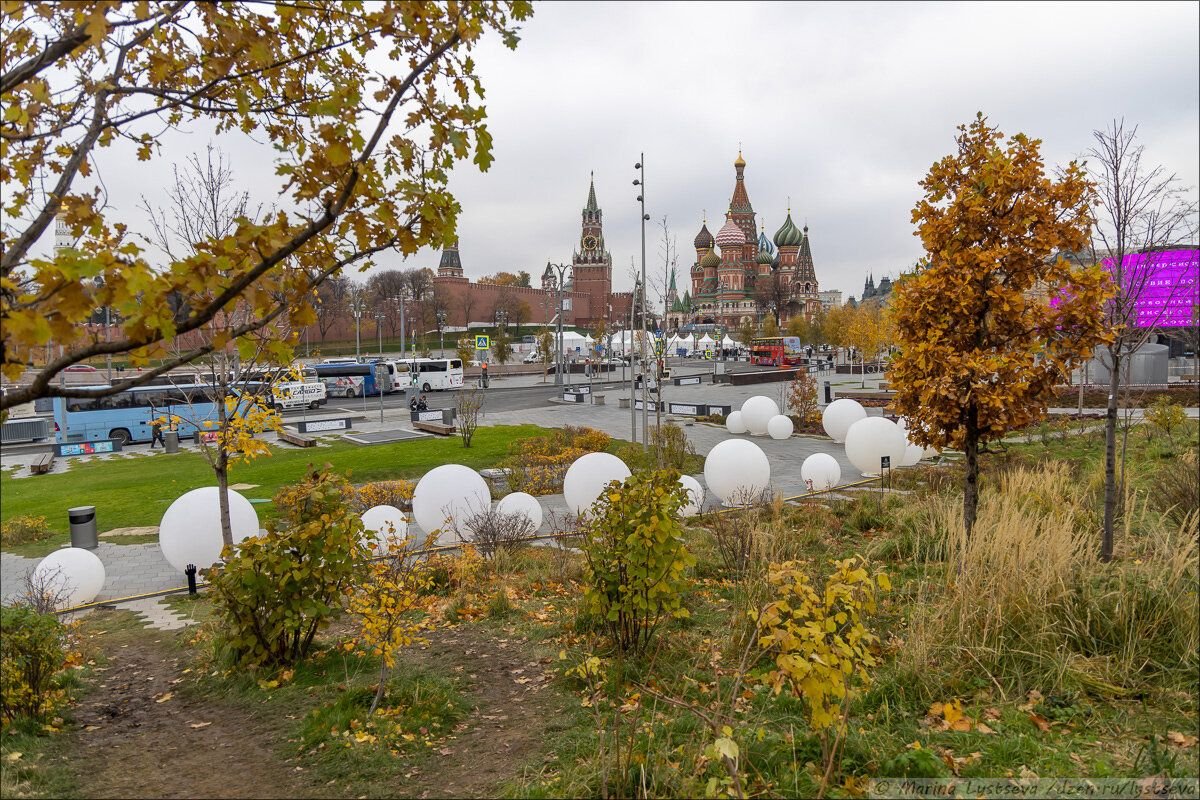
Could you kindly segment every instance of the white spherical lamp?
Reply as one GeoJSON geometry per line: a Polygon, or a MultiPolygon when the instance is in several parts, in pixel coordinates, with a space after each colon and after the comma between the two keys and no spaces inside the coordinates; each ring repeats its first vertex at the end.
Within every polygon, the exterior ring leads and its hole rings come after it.
{"type": "Polygon", "coordinates": [[[834,401],[827,406],[822,415],[822,424],[825,431],[835,442],[841,443],[845,441],[846,434],[853,424],[867,417],[866,410],[856,401],[847,398],[843,398],[834,401]]]}
{"type": "Polygon", "coordinates": [[[106,574],[103,562],[93,553],[83,548],[67,547],[58,550],[43,558],[34,569],[31,578],[32,586],[47,597],[54,600],[57,608],[61,609],[74,607],[92,602],[103,588],[106,574]]]}
{"type": "Polygon", "coordinates": [[[839,484],[841,479],[841,466],[833,456],[826,453],[816,453],[807,457],[801,465],[801,477],[810,491],[824,491],[833,488],[839,484]]]}
{"type": "Polygon", "coordinates": [[[403,512],[398,508],[388,505],[378,505],[367,510],[361,517],[364,527],[363,541],[364,545],[373,540],[377,543],[379,552],[402,547],[407,534],[407,521],[403,512]]]}
{"type": "Polygon", "coordinates": [[[924,450],[921,446],[906,442],[906,447],[899,466],[906,467],[914,466],[919,463],[923,456],[924,450]]]}
{"type": "Polygon", "coordinates": [[[629,468],[622,460],[612,454],[601,452],[593,452],[581,456],[569,468],[564,479],[564,496],[569,510],[578,515],[586,513],[600,496],[605,487],[612,481],[623,481],[631,475],[629,468]]]}
{"type": "Polygon", "coordinates": [[[741,410],[732,410],[726,417],[726,428],[732,434],[745,434],[747,430],[741,410]]]}
{"type": "Polygon", "coordinates": [[[682,517],[691,517],[699,514],[703,507],[704,497],[705,494],[703,486],[694,478],[688,475],[682,475],[679,480],[681,484],[685,487],[687,494],[687,502],[681,508],[680,513],[682,517]]]}
{"type": "Polygon", "coordinates": [[[719,443],[710,451],[705,460],[704,476],[708,489],[726,505],[747,503],[760,496],[769,489],[771,469],[767,456],[755,443],[742,439],[730,439],[719,443]]]}
{"type": "Polygon", "coordinates": [[[854,466],[866,477],[880,474],[882,456],[890,457],[891,469],[900,466],[908,442],[903,431],[894,423],[883,417],[868,417],[853,424],[846,435],[845,445],[847,457],[854,466]]]}
{"type": "Polygon", "coordinates": [[[468,467],[456,464],[447,464],[435,468],[426,473],[419,481],[414,491],[412,505],[415,520],[426,534],[439,531],[438,542],[444,543],[453,540],[455,525],[463,527],[469,518],[490,508],[491,496],[487,483],[479,473],[468,467]]]}
{"type": "Polygon", "coordinates": [[[778,406],[771,398],[764,396],[754,396],[744,402],[741,409],[742,419],[750,434],[759,436],[767,434],[769,421],[780,413],[778,406]]]}
{"type": "Polygon", "coordinates": [[[767,432],[772,439],[780,440],[787,439],[791,436],[794,430],[794,425],[791,419],[787,415],[778,414],[769,420],[767,426],[767,432]]]}
{"type": "Polygon", "coordinates": [[[527,519],[527,528],[526,535],[532,535],[540,529],[543,521],[543,510],[538,500],[532,495],[522,492],[515,492],[507,495],[499,501],[496,508],[497,512],[503,515],[519,515],[527,519]]]}
{"type": "MultiPolygon", "coordinates": [[[[173,568],[183,573],[190,563],[201,569],[209,568],[220,559],[223,543],[221,531],[219,489],[215,487],[204,487],[187,492],[172,503],[163,516],[159,528],[159,543],[164,557],[173,568]]],[[[253,505],[241,494],[229,490],[228,499],[232,541],[236,543],[259,534],[259,520],[253,505]]]]}

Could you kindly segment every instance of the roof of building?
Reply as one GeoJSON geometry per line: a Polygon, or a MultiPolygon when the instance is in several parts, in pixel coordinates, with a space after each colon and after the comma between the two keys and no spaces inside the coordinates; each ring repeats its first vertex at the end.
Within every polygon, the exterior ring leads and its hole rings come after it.
{"type": "Polygon", "coordinates": [[[718,233],[715,238],[716,244],[723,250],[728,247],[740,247],[746,243],[746,237],[744,232],[733,220],[731,215],[727,215],[727,220],[718,233]]]}
{"type": "Polygon", "coordinates": [[[714,237],[708,229],[705,222],[694,240],[694,246],[697,250],[706,249],[711,249],[714,245],[714,237]]]}
{"type": "Polygon", "coordinates": [[[705,268],[715,267],[719,266],[721,260],[714,249],[710,248],[700,260],[699,265],[700,267],[705,268]]]}
{"type": "Polygon", "coordinates": [[[597,211],[599,210],[594,187],[594,171],[591,175],[587,203],[585,207],[585,211],[597,211]]]}
{"type": "Polygon", "coordinates": [[[774,236],[774,243],[779,247],[799,247],[802,242],[803,234],[794,224],[791,218],[790,209],[784,223],[774,236]]]}
{"type": "Polygon", "coordinates": [[[747,164],[742,155],[741,149],[739,148],[738,156],[734,162],[734,167],[743,167],[747,164]]]}
{"type": "Polygon", "coordinates": [[[457,237],[452,245],[444,249],[439,264],[439,271],[443,270],[452,269],[462,270],[462,266],[458,249],[458,240],[457,237]]]}
{"type": "Polygon", "coordinates": [[[803,233],[803,239],[797,259],[796,272],[796,280],[806,282],[811,282],[816,283],[817,280],[812,257],[807,225],[804,226],[803,233]]]}

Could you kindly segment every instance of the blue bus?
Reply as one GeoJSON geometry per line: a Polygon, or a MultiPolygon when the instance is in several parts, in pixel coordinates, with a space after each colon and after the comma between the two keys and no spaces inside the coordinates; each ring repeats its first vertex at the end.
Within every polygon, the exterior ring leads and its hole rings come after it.
{"type": "Polygon", "coordinates": [[[388,369],[386,364],[322,363],[312,367],[320,381],[326,385],[327,396],[351,398],[364,395],[377,395],[381,392],[388,393],[393,391],[392,373],[388,369]]]}
{"type": "Polygon", "coordinates": [[[148,442],[152,440],[152,420],[159,417],[180,417],[176,429],[181,437],[192,436],[205,421],[217,422],[218,416],[211,386],[197,384],[137,387],[108,396],[95,398],[54,398],[53,409],[57,443],[83,442],[110,439],[119,441],[124,445],[133,442],[148,442]]]}

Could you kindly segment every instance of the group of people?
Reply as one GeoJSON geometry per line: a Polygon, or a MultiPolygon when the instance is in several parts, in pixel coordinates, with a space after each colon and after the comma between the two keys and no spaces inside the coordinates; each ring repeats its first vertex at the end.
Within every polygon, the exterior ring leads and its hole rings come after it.
{"type": "Polygon", "coordinates": [[[410,401],[410,410],[414,412],[428,411],[427,400],[425,394],[421,394],[418,396],[413,397],[410,401]]]}

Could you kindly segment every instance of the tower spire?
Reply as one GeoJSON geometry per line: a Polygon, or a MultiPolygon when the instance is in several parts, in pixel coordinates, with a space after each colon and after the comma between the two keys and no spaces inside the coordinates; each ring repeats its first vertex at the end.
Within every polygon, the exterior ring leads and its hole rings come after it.
{"type": "Polygon", "coordinates": [[[590,171],[590,183],[587,204],[584,210],[594,212],[599,210],[594,187],[594,171],[590,171]]]}

